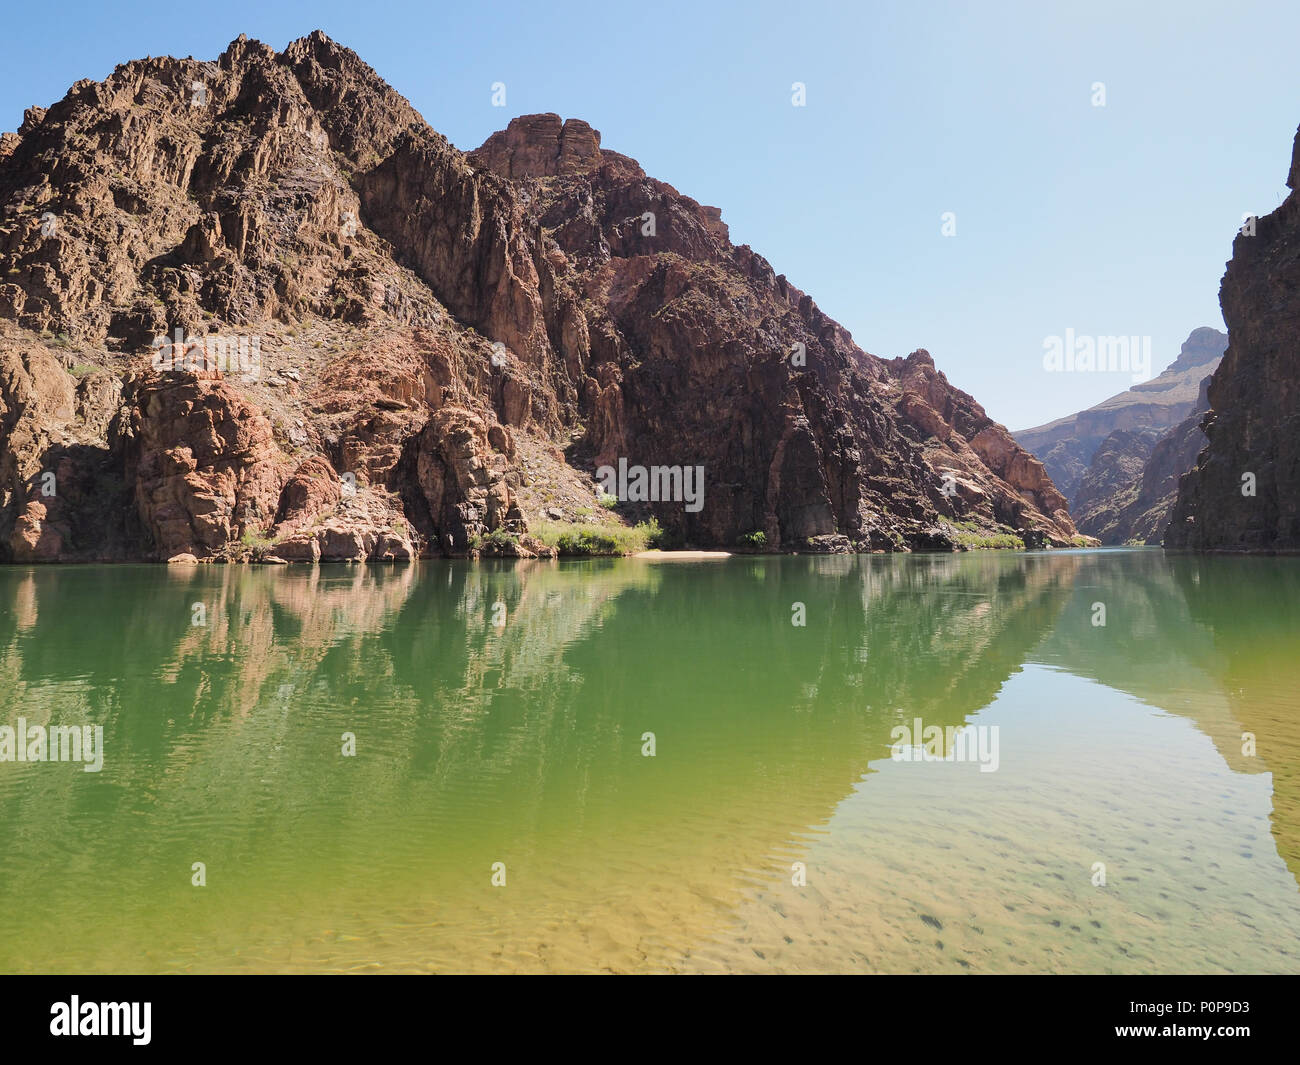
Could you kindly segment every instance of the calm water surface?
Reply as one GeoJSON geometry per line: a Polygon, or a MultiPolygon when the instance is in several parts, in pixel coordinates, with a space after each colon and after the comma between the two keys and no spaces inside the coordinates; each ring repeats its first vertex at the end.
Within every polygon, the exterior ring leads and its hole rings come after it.
{"type": "Polygon", "coordinates": [[[0,724],[102,725],[103,771],[87,774],[78,763],[0,763],[0,972],[679,971],[1300,972],[1300,559],[1205,559],[1139,550],[942,556],[737,558],[721,562],[426,563],[402,568],[82,567],[0,569],[0,724]],[[892,730],[919,717],[928,726],[997,726],[998,764],[891,759],[892,730]],[[192,886],[193,863],[205,862],[207,886],[192,886]],[[806,626],[792,626],[793,603],[805,604],[806,626]],[[506,885],[493,887],[493,863],[505,863],[506,885]],[[644,733],[655,733],[656,756],[642,756],[644,733]],[[347,732],[356,735],[356,757],[340,753],[347,732]]]}

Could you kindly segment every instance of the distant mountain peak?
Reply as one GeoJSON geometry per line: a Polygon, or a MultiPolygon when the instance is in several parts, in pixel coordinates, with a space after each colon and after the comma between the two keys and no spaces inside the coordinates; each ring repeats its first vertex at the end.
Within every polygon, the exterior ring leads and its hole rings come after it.
{"type": "Polygon", "coordinates": [[[1178,424],[1195,410],[1201,380],[1218,365],[1228,344],[1227,334],[1211,327],[1194,328],[1181,347],[1178,357],[1153,379],[1136,384],[1078,413],[1013,434],[1020,444],[1044,462],[1051,477],[1064,494],[1073,501],[1099,445],[1115,430],[1169,429],[1178,424]]]}
{"type": "Polygon", "coordinates": [[[1193,367],[1203,366],[1221,357],[1226,349],[1228,338],[1226,333],[1212,327],[1197,327],[1188,337],[1181,347],[1179,355],[1163,373],[1177,373],[1193,367]]]}

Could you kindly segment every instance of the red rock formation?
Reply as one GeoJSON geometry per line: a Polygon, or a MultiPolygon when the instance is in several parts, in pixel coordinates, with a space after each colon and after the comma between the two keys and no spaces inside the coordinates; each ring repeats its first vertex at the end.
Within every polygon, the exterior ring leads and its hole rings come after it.
{"type": "Polygon", "coordinates": [[[525,116],[512,122],[507,130],[493,134],[474,154],[474,161],[510,178],[535,178],[586,173],[601,166],[600,134],[580,119],[561,120],[560,115],[549,113],[525,116]]]}
{"type": "Polygon", "coordinates": [[[901,391],[895,406],[914,432],[929,464],[942,475],[951,473],[955,491],[946,492],[940,506],[958,520],[991,516],[998,523],[1022,530],[1036,530],[1057,546],[1070,542],[1075,534],[1064,498],[1049,478],[1042,462],[1022,448],[1002,425],[994,422],[971,396],[951,386],[936,368],[928,352],[921,350],[887,364],[901,391]]]}
{"type": "Polygon", "coordinates": [[[12,555],[90,558],[95,540],[124,557],[401,558],[421,550],[465,552],[491,531],[525,532],[520,490],[534,499],[543,468],[561,498],[590,497],[591,476],[603,462],[705,467],[704,508],[660,500],[649,507],[676,541],[726,545],[760,529],[774,547],[821,550],[952,546],[950,520],[1040,533],[1061,544],[1075,533],[1041,469],[919,355],[901,369],[869,355],[751,248],[732,246],[720,213],[647,176],[633,160],[600,147],[600,135],[581,121],[546,114],[517,119],[468,157],[455,149],[354,54],[317,32],[279,53],[241,36],[213,63],[163,58],[125,63],[102,82],[82,81],[46,113],[35,109],[0,147],[0,317],[14,321],[28,346],[56,358],[33,331],[54,333],[92,367],[71,421],[83,450],[65,455],[73,485],[99,484],[114,499],[95,538],[83,496],[64,518],[31,496],[30,473],[52,461],[67,382],[33,385],[43,399],[0,421],[0,473],[9,468],[0,532],[12,555]],[[256,340],[259,365],[202,374],[140,374],[140,356],[178,328],[209,347],[256,340]],[[962,483],[960,507],[941,490],[950,469],[962,483]]]}
{"type": "Polygon", "coordinates": [[[509,520],[518,520],[522,517],[514,506],[506,475],[510,446],[507,435],[496,425],[491,433],[481,417],[462,407],[445,407],[434,413],[416,441],[418,481],[434,525],[447,540],[443,545],[449,553],[469,550],[471,539],[503,526],[509,520]]]}
{"type": "Polygon", "coordinates": [[[109,450],[85,442],[109,433],[121,386],[103,374],[90,374],[78,381],[51,352],[38,343],[0,335],[0,475],[0,544],[6,545],[14,561],[54,561],[67,557],[116,557],[122,535],[103,514],[115,504],[115,491],[101,488],[109,450]]]}
{"type": "Polygon", "coordinates": [[[182,553],[210,556],[248,532],[258,533],[271,528],[288,465],[273,443],[270,422],[224,382],[191,378],[178,380],[160,379],[147,381],[137,390],[135,431],[139,446],[133,462],[137,505],[159,555],[165,558],[182,553]]]}
{"type": "MultiPolygon", "coordinates": [[[[596,465],[622,458],[645,465],[704,465],[710,500],[699,517],[660,506],[658,518],[683,541],[730,544],[747,532],[762,530],[771,544],[798,548],[827,537],[858,547],[937,546],[949,541],[942,519],[954,514],[931,458],[939,457],[994,491],[970,493],[962,516],[983,526],[1041,530],[1054,543],[1068,543],[1076,531],[1042,467],[985,416],[957,455],[932,449],[926,434],[943,431],[943,416],[921,412],[923,398],[897,386],[885,364],[855,346],[850,336],[749,248],[733,248],[718,212],[647,176],[634,161],[607,150],[580,165],[560,165],[557,145],[562,127],[557,116],[527,116],[491,138],[469,158],[510,178],[525,192],[544,232],[553,234],[560,254],[547,254],[557,292],[572,292],[585,324],[585,350],[570,364],[583,375],[580,391],[596,465]]],[[[924,382],[940,407],[975,403],[938,375],[924,382]]]]}

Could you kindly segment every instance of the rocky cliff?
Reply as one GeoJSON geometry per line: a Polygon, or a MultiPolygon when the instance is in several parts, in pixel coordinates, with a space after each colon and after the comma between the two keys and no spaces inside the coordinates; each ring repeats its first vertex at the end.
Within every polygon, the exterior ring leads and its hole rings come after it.
{"type": "Polygon", "coordinates": [[[1298,129],[1287,184],[1292,191],[1277,210],[1257,220],[1254,235],[1237,235],[1219,295],[1230,338],[1228,349],[1207,390],[1210,410],[1201,423],[1208,440],[1195,466],[1182,480],[1165,542],[1167,547],[1222,551],[1291,551],[1300,549],[1300,194],[1300,133],[1298,129]]]}
{"type": "Polygon", "coordinates": [[[1084,477],[1101,443],[1113,432],[1120,431],[1142,435],[1149,429],[1171,429],[1190,415],[1194,409],[1201,380],[1216,369],[1228,342],[1227,334],[1207,326],[1194,329],[1182,346],[1178,357],[1155,378],[1138,384],[1086,410],[1031,429],[1016,431],[1015,440],[1043,461],[1052,480],[1071,503],[1072,514],[1079,515],[1077,495],[1084,477]]]}
{"type": "Polygon", "coordinates": [[[655,516],[672,542],[724,546],[760,531],[771,548],[807,550],[950,548],[969,530],[1025,534],[1031,542],[1068,543],[1077,533],[1044,467],[937,371],[926,352],[887,362],[869,354],[751,248],[733,246],[719,209],[699,204],[607,148],[587,123],[541,114],[517,119],[469,155],[455,149],[353,53],[316,32],[279,52],[241,36],[214,62],[155,57],[123,64],[102,82],[80,81],[51,109],[30,108],[19,131],[0,138],[0,554],[15,560],[267,557],[288,560],[396,559],[471,551],[486,538],[511,554],[539,549],[526,530],[536,519],[589,522],[600,467],[622,463],[660,472],[663,491],[617,503],[619,521],[655,516]],[[698,508],[672,496],[672,470],[701,468],[705,493],[698,508]]]}
{"type": "Polygon", "coordinates": [[[1162,544],[1177,497],[1180,477],[1194,467],[1206,439],[1199,425],[1209,408],[1207,390],[1211,377],[1204,378],[1192,413],[1178,425],[1162,433],[1159,429],[1117,430],[1108,436],[1098,448],[1077,492],[1073,513],[1080,531],[1110,546],[1133,543],[1162,544]]]}

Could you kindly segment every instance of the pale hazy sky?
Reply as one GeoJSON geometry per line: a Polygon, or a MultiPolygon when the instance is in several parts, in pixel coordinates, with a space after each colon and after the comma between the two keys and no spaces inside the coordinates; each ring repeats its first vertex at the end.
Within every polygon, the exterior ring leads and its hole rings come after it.
{"type": "Polygon", "coordinates": [[[1300,6],[1293,3],[909,3],[661,2],[649,5],[537,3],[191,3],[131,3],[131,15],[99,2],[9,6],[0,47],[0,128],[16,129],[25,106],[52,104],[80,77],[104,78],[117,63],[153,54],[213,58],[241,31],[278,48],[318,27],[356,51],[458,147],[473,148],[516,114],[545,111],[586,119],[603,132],[603,145],[637,158],[650,174],[721,210],[736,243],[750,243],[876,355],[892,356],[927,347],[946,374],[1013,430],[1049,420],[1129,387],[1129,375],[1050,374],[1043,370],[1044,338],[1063,334],[1151,336],[1157,373],[1196,325],[1222,327],[1217,288],[1243,213],[1266,213],[1280,204],[1300,111],[1300,6]],[[491,84],[506,83],[506,108],[491,106],[491,84]],[[793,82],[806,84],[806,107],[791,106],[793,82]],[[943,213],[956,214],[956,236],[941,235],[943,213]],[[1105,107],[1093,106],[1095,82],[1105,85],[1105,107]]]}

